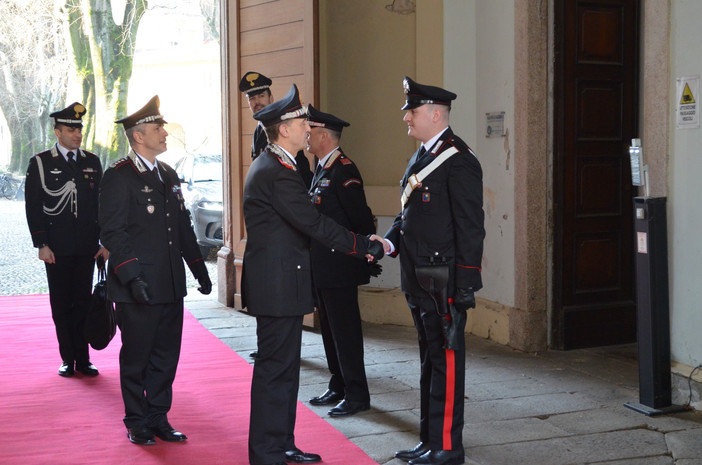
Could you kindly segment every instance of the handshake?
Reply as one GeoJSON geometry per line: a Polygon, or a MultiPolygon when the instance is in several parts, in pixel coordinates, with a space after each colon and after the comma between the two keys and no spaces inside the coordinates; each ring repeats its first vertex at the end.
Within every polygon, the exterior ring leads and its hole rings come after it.
{"type": "Polygon", "coordinates": [[[369,244],[365,256],[369,264],[370,263],[375,263],[379,261],[385,254],[384,250],[385,248],[385,242],[383,238],[375,234],[373,234],[366,236],[369,240],[369,244]]]}

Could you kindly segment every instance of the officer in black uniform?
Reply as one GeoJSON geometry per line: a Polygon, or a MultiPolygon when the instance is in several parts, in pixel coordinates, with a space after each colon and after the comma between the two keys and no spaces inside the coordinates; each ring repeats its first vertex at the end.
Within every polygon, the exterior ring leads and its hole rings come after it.
{"type": "Polygon", "coordinates": [[[25,182],[26,217],[34,246],[38,248],[39,259],[45,262],[53,320],[55,324],[62,364],[57,374],[66,377],[74,376],[75,370],[86,375],[94,376],[99,374],[97,368],[90,362],[88,344],[84,336],[84,325],[89,306],[96,258],[101,255],[107,260],[108,252],[99,243],[98,208],[98,191],[102,173],[102,166],[97,156],[80,148],[82,140],[82,118],[86,111],[83,105],[77,102],[50,115],[54,120],[54,132],[58,141],[52,148],[36,155],[30,159],[25,182]]]}
{"type": "Polygon", "coordinates": [[[411,158],[401,184],[403,191],[401,201],[403,208],[386,234],[386,253],[400,256],[402,290],[405,294],[418,332],[421,366],[420,389],[420,443],[412,449],[397,451],[395,456],[414,465],[454,465],[464,463],[462,432],[464,420],[465,335],[466,311],[475,306],[475,292],[482,288],[481,271],[484,231],[482,172],[480,164],[472,150],[453,132],[449,125],[450,105],[457,95],[438,87],[419,84],[406,77],[403,83],[406,99],[404,120],[408,125],[408,135],[422,142],[422,146],[411,158]]]}
{"type": "MultiPolygon", "coordinates": [[[[246,95],[248,105],[252,113],[252,115],[262,110],[267,106],[274,102],[271,90],[272,80],[259,72],[249,71],[241,79],[239,85],[239,90],[246,95]]],[[[251,154],[252,160],[256,159],[266,148],[268,144],[268,139],[263,124],[258,120],[253,136],[251,154]]],[[[313,174],[310,168],[309,161],[301,149],[296,154],[295,161],[298,174],[300,175],[306,188],[309,188],[312,180],[313,174]]],[[[257,350],[249,354],[251,358],[257,358],[257,350]]]]}
{"type": "Polygon", "coordinates": [[[167,417],[172,401],[172,387],[180,354],[184,311],[183,302],[186,291],[184,260],[199,283],[201,293],[210,294],[212,285],[194,234],[188,212],[184,205],[179,178],[169,165],[156,160],[156,156],[167,150],[165,122],[159,111],[159,98],[155,96],[136,113],[116,121],[122,124],[132,149],[127,157],[117,161],[106,171],[100,187],[100,211],[101,241],[112,251],[108,269],[108,297],[115,302],[122,343],[120,354],[120,381],[125,410],[124,422],[130,442],[141,445],[155,444],[154,436],[166,441],[177,442],[186,440],[186,436],[172,427],[167,417]]]}
{"type": "MultiPolygon", "coordinates": [[[[333,250],[314,239],[311,244],[312,275],[316,291],[318,312],[322,337],[329,369],[332,375],[326,392],[309,400],[312,405],[329,405],[339,403],[327,413],[331,416],[343,416],[352,415],[370,408],[370,397],[364,365],[362,328],[358,298],[358,285],[368,283],[370,278],[369,267],[360,261],[333,250]]],[[[307,150],[317,158],[317,166],[310,191],[312,201],[320,213],[328,216],[344,227],[359,234],[366,235],[375,233],[373,214],[367,204],[360,173],[356,166],[343,152],[339,145],[342,130],[350,124],[328,113],[322,112],[308,105],[308,120],[311,130],[307,150]]]]}
{"type": "Polygon", "coordinates": [[[310,238],[320,241],[362,262],[369,258],[377,260],[382,257],[381,238],[374,235],[369,238],[354,234],[320,213],[310,204],[306,188],[297,174],[293,154],[305,147],[309,130],[306,107],[300,103],[297,86],[293,85],[285,97],[256,113],[254,117],[265,125],[271,142],[260,156],[254,160],[247,174],[243,194],[243,210],[248,239],[243,259],[242,278],[242,300],[251,315],[257,318],[257,342],[259,350],[252,376],[249,436],[249,464],[254,465],[284,465],[288,463],[314,463],[322,460],[318,454],[301,451],[296,445],[294,433],[296,417],[303,315],[313,312],[312,278],[310,268],[310,238]]]}

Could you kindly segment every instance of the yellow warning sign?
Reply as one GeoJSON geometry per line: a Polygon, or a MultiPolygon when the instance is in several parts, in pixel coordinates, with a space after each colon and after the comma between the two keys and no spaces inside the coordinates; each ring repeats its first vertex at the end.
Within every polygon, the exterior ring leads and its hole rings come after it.
{"type": "Polygon", "coordinates": [[[680,104],[691,104],[696,103],[693,95],[691,91],[688,83],[685,83],[684,89],[681,97],[680,104]]]}
{"type": "Polygon", "coordinates": [[[700,111],[695,99],[696,93],[699,97],[699,76],[683,76],[676,79],[676,94],[681,97],[677,106],[676,117],[678,129],[696,129],[700,128],[700,111]]]}

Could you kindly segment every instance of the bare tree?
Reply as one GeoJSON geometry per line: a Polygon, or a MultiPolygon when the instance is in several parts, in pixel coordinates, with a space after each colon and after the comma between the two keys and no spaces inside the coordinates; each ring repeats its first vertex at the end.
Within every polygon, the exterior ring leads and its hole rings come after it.
{"type": "Polygon", "coordinates": [[[85,130],[85,145],[101,155],[104,165],[124,155],[128,145],[123,132],[118,130],[114,123],[117,117],[126,115],[129,80],[132,74],[133,57],[138,27],[147,6],[147,0],[126,0],[121,23],[117,25],[113,19],[111,0],[65,0],[65,10],[68,20],[70,35],[70,41],[77,71],[82,82],[83,94],[83,102],[87,109],[91,124],[85,130]]]}
{"type": "Polygon", "coordinates": [[[52,127],[47,114],[64,101],[69,67],[62,31],[62,23],[55,6],[55,0],[1,0],[0,5],[0,48],[0,106],[10,130],[12,151],[10,171],[23,171],[30,156],[46,148],[53,140],[52,127]]]}
{"type": "Polygon", "coordinates": [[[204,21],[206,25],[206,29],[214,41],[215,40],[218,44],[220,41],[220,0],[200,0],[200,8],[204,21]]]}
{"type": "MultiPolygon", "coordinates": [[[[126,154],[128,146],[125,136],[113,122],[127,113],[127,103],[137,32],[141,20],[148,7],[148,0],[123,0],[124,6],[119,24],[113,20],[112,0],[0,0],[0,107],[8,123],[12,139],[12,153],[11,170],[23,170],[30,156],[45,148],[54,140],[48,113],[65,104],[66,88],[71,67],[75,69],[82,91],[82,102],[88,110],[84,122],[84,147],[100,155],[104,165],[126,154]]],[[[219,0],[200,0],[204,19],[213,38],[219,40],[219,0]]]]}

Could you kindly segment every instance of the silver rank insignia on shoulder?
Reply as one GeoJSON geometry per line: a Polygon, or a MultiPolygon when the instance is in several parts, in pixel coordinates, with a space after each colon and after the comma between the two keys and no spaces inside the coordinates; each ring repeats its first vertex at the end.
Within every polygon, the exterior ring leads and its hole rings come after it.
{"type": "Polygon", "coordinates": [[[145,208],[147,208],[147,212],[150,214],[153,214],[155,210],[155,206],[151,204],[150,204],[145,208]]]}
{"type": "Polygon", "coordinates": [[[143,187],[145,188],[140,191],[147,194],[153,192],[153,189],[151,189],[146,185],[143,187]]]}

